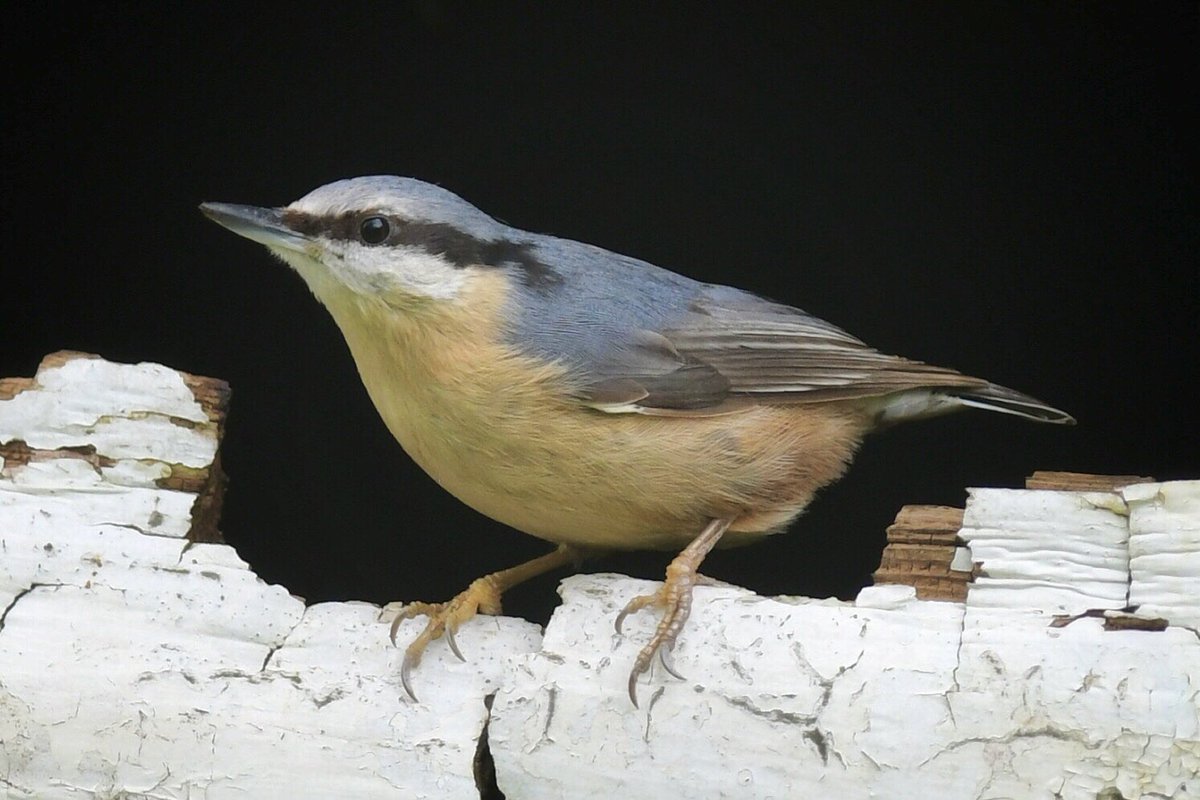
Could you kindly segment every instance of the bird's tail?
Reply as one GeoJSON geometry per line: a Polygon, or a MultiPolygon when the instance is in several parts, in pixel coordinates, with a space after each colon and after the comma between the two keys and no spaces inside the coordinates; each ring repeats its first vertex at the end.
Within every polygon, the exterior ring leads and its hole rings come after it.
{"type": "Polygon", "coordinates": [[[1033,397],[1006,387],[989,383],[985,388],[961,393],[956,396],[961,405],[1016,415],[1033,421],[1072,425],[1077,421],[1069,414],[1049,405],[1033,397]]]}
{"type": "Polygon", "coordinates": [[[982,386],[969,386],[963,387],[943,386],[912,389],[885,396],[876,408],[876,421],[883,428],[899,422],[941,415],[966,407],[977,408],[1014,415],[1038,422],[1073,425],[1076,421],[1071,415],[1024,393],[995,384],[988,383],[982,386]]]}

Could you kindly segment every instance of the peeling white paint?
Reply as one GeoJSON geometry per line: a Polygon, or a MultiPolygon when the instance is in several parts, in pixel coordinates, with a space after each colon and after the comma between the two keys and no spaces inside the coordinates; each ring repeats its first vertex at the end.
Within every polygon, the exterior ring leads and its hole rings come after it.
{"type": "Polygon", "coordinates": [[[1108,498],[1120,499],[1116,494],[1101,497],[1101,493],[979,488],[970,490],[960,536],[968,541],[973,561],[983,568],[971,587],[970,605],[1006,609],[1035,608],[1068,614],[1080,613],[1090,608],[1123,608],[1127,602],[1129,558],[1127,516],[1114,510],[1108,498]]]}
{"type": "MultiPolygon", "coordinates": [[[[156,488],[154,481],[170,473],[169,463],[207,467],[216,453],[215,429],[168,425],[188,436],[164,436],[167,417],[196,419],[196,408],[178,373],[153,365],[124,366],[82,358],[38,374],[39,384],[0,404],[0,444],[16,438],[35,448],[94,446],[96,456],[87,461],[74,452],[42,452],[30,462],[0,467],[0,796],[8,798],[184,798],[479,797],[471,767],[487,716],[483,698],[496,690],[509,654],[537,649],[538,627],[520,620],[483,618],[466,625],[456,639],[472,660],[463,665],[440,642],[431,647],[417,675],[423,703],[410,702],[399,683],[400,651],[388,642],[388,623],[378,607],[357,603],[306,605],[281,587],[264,584],[230,546],[187,543],[195,494],[156,488]]],[[[407,622],[400,639],[415,637],[419,621],[407,622]]]]}
{"type": "Polygon", "coordinates": [[[1200,481],[1141,484],[1126,487],[1122,492],[1130,510],[1130,561],[1131,583],[1129,598],[1131,604],[1139,606],[1142,613],[1168,618],[1178,624],[1200,630],[1200,501],[1200,481]]]}
{"type": "MultiPolygon", "coordinates": [[[[1196,498],[1200,481],[1157,485],[1121,494],[974,489],[964,520],[971,561],[982,562],[987,577],[970,586],[967,604],[918,601],[909,586],[866,588],[854,604],[763,598],[735,588],[701,587],[673,660],[683,682],[658,669],[639,685],[642,711],[630,709],[624,682],[637,651],[652,631],[653,619],[628,619],[624,638],[611,625],[623,603],[655,585],[616,576],[575,576],[562,584],[564,603],[547,628],[542,651],[519,659],[511,681],[496,697],[489,731],[500,786],[510,798],[953,798],[1116,798],[1200,798],[1200,636],[1178,621],[1195,613],[1196,591],[1182,587],[1156,608],[1177,611],[1166,631],[1104,630],[1104,619],[1090,617],[1050,628],[1057,615],[1125,606],[1129,585],[1130,524],[1170,531],[1171,551],[1195,552],[1196,498]],[[1164,508],[1138,508],[1143,499],[1164,508]]],[[[1200,569],[1191,569],[1189,587],[1198,585],[1200,569]]]]}
{"type": "Polygon", "coordinates": [[[210,422],[179,372],[157,364],[119,365],[99,358],[79,357],[54,366],[43,365],[35,377],[37,388],[18,393],[14,398],[0,402],[0,442],[21,439],[31,448],[49,450],[90,445],[113,459],[150,459],[202,468],[212,461],[217,445],[215,433],[205,427],[210,422]]]}

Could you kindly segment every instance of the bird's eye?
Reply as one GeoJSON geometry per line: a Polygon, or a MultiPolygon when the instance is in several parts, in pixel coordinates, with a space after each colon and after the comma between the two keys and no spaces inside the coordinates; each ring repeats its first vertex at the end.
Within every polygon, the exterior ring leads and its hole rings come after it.
{"type": "Polygon", "coordinates": [[[364,219],[360,225],[360,237],[363,242],[369,245],[377,245],[386,241],[390,233],[390,223],[384,216],[371,216],[364,219]]]}

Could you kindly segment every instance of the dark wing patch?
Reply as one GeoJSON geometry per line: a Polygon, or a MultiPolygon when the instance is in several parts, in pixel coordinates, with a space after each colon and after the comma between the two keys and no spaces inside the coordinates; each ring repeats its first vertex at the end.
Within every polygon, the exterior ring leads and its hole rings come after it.
{"type": "Polygon", "coordinates": [[[710,408],[720,404],[729,396],[730,382],[713,366],[680,353],[666,336],[651,331],[639,330],[634,332],[630,341],[594,372],[595,377],[581,393],[581,397],[591,405],[604,410],[630,410],[630,408],[686,411],[710,408]]]}

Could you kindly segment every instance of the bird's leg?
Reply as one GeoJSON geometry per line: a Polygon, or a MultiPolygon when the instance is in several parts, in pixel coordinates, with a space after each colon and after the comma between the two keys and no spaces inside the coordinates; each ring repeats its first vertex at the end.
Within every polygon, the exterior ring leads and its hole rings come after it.
{"type": "Polygon", "coordinates": [[[628,680],[629,695],[634,707],[638,706],[636,691],[637,678],[647,670],[656,653],[664,668],[673,676],[680,677],[667,658],[690,613],[693,586],[706,581],[697,571],[701,563],[731,524],[732,519],[715,519],[668,565],[664,585],[654,594],[635,597],[625,606],[616,619],[616,630],[620,634],[623,621],[630,614],[652,605],[664,608],[663,615],[652,638],[639,652],[628,680]]]}
{"type": "Polygon", "coordinates": [[[406,692],[413,700],[417,699],[410,683],[410,672],[418,665],[427,646],[433,641],[445,635],[451,650],[461,660],[465,660],[455,641],[455,634],[459,627],[479,613],[497,615],[501,613],[501,595],[510,588],[527,580],[580,559],[578,551],[566,545],[560,545],[555,551],[510,568],[486,575],[472,582],[468,588],[446,603],[413,602],[403,607],[392,622],[390,633],[391,642],[395,645],[398,628],[404,620],[424,615],[429,618],[425,629],[407,646],[401,669],[401,681],[406,692]]]}

